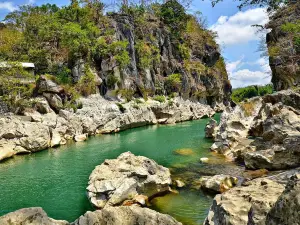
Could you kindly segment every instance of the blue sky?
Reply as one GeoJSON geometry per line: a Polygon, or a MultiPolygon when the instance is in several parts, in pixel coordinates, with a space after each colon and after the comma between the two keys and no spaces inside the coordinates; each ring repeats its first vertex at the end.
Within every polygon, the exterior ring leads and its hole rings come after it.
{"type": "MultiPolygon", "coordinates": [[[[265,35],[258,32],[250,25],[259,24],[264,25],[268,20],[265,10],[261,8],[246,8],[241,11],[237,8],[238,2],[231,0],[225,0],[217,5],[213,8],[209,0],[194,0],[190,7],[190,12],[201,11],[206,19],[208,28],[218,33],[218,38],[217,40],[220,45],[223,55],[226,61],[227,68],[233,88],[256,84],[266,84],[270,82],[270,69],[268,65],[268,59],[260,56],[262,55],[258,50],[261,36],[265,35]]],[[[70,0],[0,0],[0,19],[2,20],[7,13],[16,9],[19,5],[26,4],[36,4],[38,5],[46,3],[56,4],[59,6],[69,4],[70,0]]]]}

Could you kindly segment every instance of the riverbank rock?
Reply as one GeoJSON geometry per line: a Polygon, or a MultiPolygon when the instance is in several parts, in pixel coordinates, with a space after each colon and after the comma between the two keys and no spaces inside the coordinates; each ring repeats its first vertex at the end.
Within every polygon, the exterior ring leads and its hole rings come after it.
{"type": "Polygon", "coordinates": [[[207,124],[206,123],[205,132],[205,137],[208,138],[213,138],[215,130],[215,129],[217,126],[218,125],[216,120],[212,119],[211,118],[207,124]]]}
{"type": "Polygon", "coordinates": [[[89,186],[87,187],[88,197],[91,203],[98,208],[103,208],[106,206],[112,206],[121,205],[126,200],[131,200],[138,195],[144,195],[150,198],[156,195],[170,191],[171,179],[169,169],[159,165],[154,161],[142,156],[136,156],[129,152],[125,152],[116,159],[106,160],[100,165],[95,168],[91,174],[89,180],[89,186]]]}
{"type": "Polygon", "coordinates": [[[226,175],[220,174],[222,175],[208,176],[202,176],[200,179],[200,184],[202,189],[208,191],[218,193],[222,193],[228,190],[233,187],[237,184],[238,180],[236,177],[228,176],[230,175],[226,175]]]}
{"type": "Polygon", "coordinates": [[[37,207],[33,208],[26,208],[15,211],[7,214],[1,217],[0,218],[0,224],[3,225],[30,225],[68,225],[70,224],[66,221],[60,220],[55,220],[51,218],[48,217],[46,213],[42,208],[37,207]]]}
{"type": "MultiPolygon", "coordinates": [[[[20,116],[12,115],[0,118],[0,138],[2,142],[8,142],[16,146],[20,146],[30,152],[36,152],[51,147],[55,147],[66,143],[66,140],[83,140],[85,137],[102,133],[110,133],[117,132],[128,129],[153,124],[157,124],[160,119],[165,119],[166,123],[182,122],[182,121],[199,119],[206,116],[212,116],[215,112],[210,106],[181,99],[177,97],[173,99],[173,104],[161,103],[150,99],[146,102],[142,102],[138,105],[133,101],[121,104],[127,110],[121,112],[117,104],[121,103],[116,100],[108,100],[99,95],[92,95],[87,98],[81,98],[80,101],[83,104],[83,108],[79,109],[75,112],[70,109],[63,109],[57,108],[58,114],[53,111],[45,98],[38,98],[39,100],[36,104],[36,110],[26,116],[20,116]]],[[[0,151],[0,159],[12,157],[14,152],[8,150],[0,151]]],[[[48,89],[49,93],[54,93],[60,89],[55,90],[48,89]]]]}
{"type": "Polygon", "coordinates": [[[291,177],[284,191],[280,196],[273,207],[272,208],[269,212],[267,216],[266,223],[266,225],[290,224],[295,224],[295,225],[300,223],[300,206],[299,202],[300,198],[300,173],[298,173],[291,177]]]}
{"type": "Polygon", "coordinates": [[[300,93],[293,91],[287,90],[278,92],[274,94],[253,98],[239,105],[233,110],[227,109],[222,115],[220,125],[216,128],[215,142],[211,148],[214,151],[221,153],[234,160],[239,161],[243,161],[248,169],[261,169],[276,170],[294,168],[300,165],[300,93]],[[253,138],[248,139],[248,135],[253,138]]]}
{"type": "Polygon", "coordinates": [[[92,225],[96,224],[107,225],[134,225],[132,224],[139,225],[183,225],[177,221],[169,215],[159,213],[153,210],[146,208],[142,208],[138,206],[123,206],[119,207],[107,207],[103,209],[92,212],[87,212],[71,225],[92,225]]]}
{"type": "Polygon", "coordinates": [[[204,223],[206,225],[232,225],[265,224],[267,214],[275,204],[278,198],[284,190],[284,186],[283,185],[268,179],[260,178],[248,182],[244,184],[244,186],[235,187],[226,192],[222,194],[217,195],[214,199],[208,215],[204,223]]]}

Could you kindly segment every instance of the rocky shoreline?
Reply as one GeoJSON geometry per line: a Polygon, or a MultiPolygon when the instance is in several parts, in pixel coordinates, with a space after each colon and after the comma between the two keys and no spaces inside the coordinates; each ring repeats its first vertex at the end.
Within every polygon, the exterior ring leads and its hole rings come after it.
{"type": "Polygon", "coordinates": [[[262,97],[258,97],[250,99],[238,105],[233,109],[227,108],[221,117],[220,124],[216,127],[213,126],[214,122],[208,123],[206,131],[208,136],[212,136],[215,142],[210,149],[215,152],[222,154],[229,159],[244,165],[252,174],[256,173],[258,179],[248,178],[239,185],[221,194],[216,195],[207,217],[204,223],[206,225],[216,225],[225,224],[229,225],[258,224],[298,224],[300,220],[299,214],[300,206],[296,202],[300,195],[300,140],[300,93],[290,90],[286,90],[262,97]],[[268,176],[267,174],[268,170],[272,171],[276,175],[268,176]]]}
{"type": "Polygon", "coordinates": [[[99,95],[93,95],[86,98],[79,99],[82,104],[82,108],[76,111],[61,109],[56,114],[52,109],[45,98],[33,99],[37,102],[35,110],[31,109],[24,112],[24,116],[8,115],[0,117],[0,127],[2,128],[0,132],[0,161],[18,154],[32,153],[52,147],[63,145],[72,140],[77,141],[84,141],[89,136],[106,133],[112,133],[136,127],[155,124],[169,124],[198,119],[212,116],[215,112],[210,106],[181,99],[182,98],[175,98],[163,103],[149,99],[146,102],[142,99],[128,102],[113,100],[108,100],[99,95]]]}

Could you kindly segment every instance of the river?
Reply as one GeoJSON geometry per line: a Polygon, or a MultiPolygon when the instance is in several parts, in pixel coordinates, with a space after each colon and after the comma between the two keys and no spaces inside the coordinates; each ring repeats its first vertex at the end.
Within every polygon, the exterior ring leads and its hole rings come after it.
{"type": "MultiPolygon", "coordinates": [[[[95,166],[100,164],[106,159],[115,158],[123,152],[130,151],[137,155],[142,155],[153,159],[158,163],[171,169],[181,167],[188,168],[194,165],[201,167],[200,158],[212,156],[208,149],[212,142],[204,137],[204,127],[209,119],[202,119],[197,121],[186,122],[174,125],[156,125],[127,130],[120,133],[93,137],[83,143],[71,143],[65,146],[28,155],[17,156],[0,164],[0,215],[26,207],[38,206],[43,208],[51,218],[73,221],[88,210],[93,210],[88,201],[85,191],[89,176],[95,166]],[[174,154],[174,150],[188,148],[193,150],[194,154],[186,156],[174,154]]],[[[213,198],[197,190],[192,190],[188,188],[179,189],[179,194],[173,194],[154,200],[152,207],[161,212],[169,214],[185,224],[190,225],[202,224],[213,198]]]]}

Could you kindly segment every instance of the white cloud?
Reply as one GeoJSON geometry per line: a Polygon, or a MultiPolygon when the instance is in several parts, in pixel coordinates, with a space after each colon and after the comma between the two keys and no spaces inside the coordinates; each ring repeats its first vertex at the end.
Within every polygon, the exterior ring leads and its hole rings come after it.
{"type": "Polygon", "coordinates": [[[259,40],[261,34],[258,33],[256,28],[252,26],[257,24],[262,25],[266,24],[269,19],[266,10],[262,8],[258,8],[254,9],[250,9],[246,11],[237,13],[229,17],[225,16],[221,16],[215,24],[209,28],[214,31],[218,34],[217,42],[222,45],[228,45],[241,44],[246,43],[253,40],[259,40]]]}
{"type": "Polygon", "coordinates": [[[243,87],[251,85],[264,85],[270,83],[271,76],[271,72],[268,61],[266,58],[261,58],[254,62],[243,62],[243,56],[241,59],[233,62],[230,62],[226,63],[226,68],[229,75],[229,78],[233,87],[234,88],[243,87]],[[258,66],[260,67],[256,70],[244,69],[239,69],[243,66],[258,66]]]}
{"type": "Polygon", "coordinates": [[[231,83],[233,87],[233,88],[249,86],[250,85],[262,85],[269,84],[270,82],[270,75],[264,72],[260,71],[252,71],[248,69],[242,69],[244,70],[239,70],[235,72],[232,73],[230,77],[231,83]]]}
{"type": "Polygon", "coordinates": [[[13,2],[0,2],[0,9],[2,9],[7,10],[11,12],[17,10],[17,8],[14,4],[13,2]]]}

